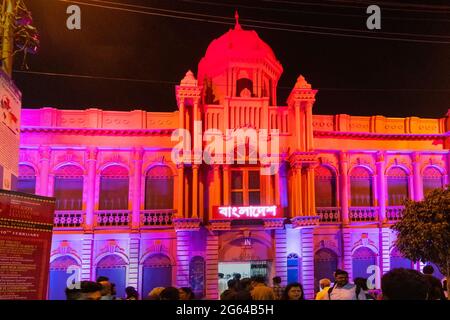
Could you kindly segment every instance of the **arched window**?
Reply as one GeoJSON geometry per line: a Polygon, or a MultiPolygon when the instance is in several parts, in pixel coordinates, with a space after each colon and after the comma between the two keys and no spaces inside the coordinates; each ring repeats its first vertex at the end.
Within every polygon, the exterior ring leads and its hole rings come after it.
{"type": "Polygon", "coordinates": [[[75,259],[69,256],[62,256],[55,259],[50,265],[49,275],[48,298],[50,300],[66,300],[65,290],[67,287],[67,282],[70,276],[74,281],[79,281],[81,276],[79,273],[75,278],[73,273],[68,273],[69,267],[73,267],[73,272],[81,272],[79,264],[77,263],[75,259]]]}
{"type": "Polygon", "coordinates": [[[35,194],[36,192],[36,173],[33,167],[26,165],[19,165],[19,174],[17,187],[17,191],[26,193],[31,194],[35,194]]]}
{"type": "Polygon", "coordinates": [[[108,167],[102,171],[100,178],[99,208],[99,210],[128,210],[129,185],[129,174],[127,169],[121,166],[114,165],[108,167]]]}
{"type": "Polygon", "coordinates": [[[160,254],[152,255],[145,260],[143,264],[142,281],[142,297],[147,297],[149,292],[156,287],[167,287],[172,286],[172,266],[170,260],[166,255],[160,254]]]}
{"type": "Polygon", "coordinates": [[[336,175],[328,168],[324,166],[318,166],[315,170],[315,197],[316,207],[336,207],[336,175]]]}
{"type": "Polygon", "coordinates": [[[412,261],[407,258],[405,258],[397,248],[393,248],[391,252],[390,257],[390,269],[401,268],[412,269],[414,265],[412,261]]]}
{"type": "Polygon", "coordinates": [[[191,259],[189,266],[189,282],[190,286],[194,292],[196,299],[200,299],[204,297],[205,285],[205,261],[203,257],[199,256],[196,256],[191,259]]]}
{"type": "Polygon", "coordinates": [[[353,169],[350,174],[350,178],[351,206],[357,207],[360,206],[373,206],[373,186],[372,177],[369,171],[365,167],[358,166],[353,169]]]}
{"type": "Polygon", "coordinates": [[[126,268],[127,264],[121,257],[115,254],[111,254],[104,257],[97,263],[96,270],[96,277],[104,276],[109,278],[110,282],[115,284],[116,286],[117,297],[125,297],[126,279],[126,268]]]}
{"type": "Polygon", "coordinates": [[[300,266],[299,256],[295,253],[292,253],[287,256],[287,282],[288,284],[294,282],[299,282],[301,277],[300,276],[300,270],[299,266],[300,266]]]}
{"type": "Polygon", "coordinates": [[[145,209],[149,210],[156,209],[173,209],[173,203],[174,181],[173,175],[171,170],[168,166],[162,165],[158,165],[151,168],[147,173],[146,179],[145,200],[145,209]]]}
{"type": "Polygon", "coordinates": [[[315,292],[318,292],[320,290],[319,285],[319,281],[324,278],[327,278],[334,282],[334,273],[338,266],[338,257],[335,252],[331,250],[326,248],[322,248],[317,251],[314,256],[314,284],[315,292]]]}
{"type": "Polygon", "coordinates": [[[388,200],[388,206],[397,206],[402,205],[403,201],[408,198],[409,182],[407,173],[402,168],[398,167],[393,167],[388,171],[387,178],[388,200]]]}
{"type": "Polygon", "coordinates": [[[443,177],[441,173],[437,168],[430,166],[428,166],[423,172],[423,191],[424,197],[428,193],[437,188],[443,188],[444,184],[443,183],[443,177]]]}
{"type": "Polygon", "coordinates": [[[376,261],[377,259],[376,254],[370,249],[366,247],[360,247],[354,252],[352,257],[353,275],[353,279],[359,277],[367,279],[371,274],[367,272],[369,266],[377,265],[376,261]]]}
{"type": "Polygon", "coordinates": [[[56,199],[56,210],[82,210],[83,190],[83,170],[77,166],[73,165],[67,165],[60,168],[55,172],[54,189],[54,196],[56,199]]]}
{"type": "Polygon", "coordinates": [[[253,81],[247,78],[242,78],[236,81],[236,95],[239,97],[252,97],[253,95],[253,81]]]}

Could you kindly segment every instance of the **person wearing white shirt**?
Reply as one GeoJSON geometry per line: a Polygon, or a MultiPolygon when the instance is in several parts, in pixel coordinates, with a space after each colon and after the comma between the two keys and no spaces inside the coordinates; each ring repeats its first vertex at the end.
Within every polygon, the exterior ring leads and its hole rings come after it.
{"type": "Polygon", "coordinates": [[[366,300],[366,296],[363,290],[354,284],[349,283],[349,279],[347,271],[337,269],[335,273],[335,285],[329,289],[327,294],[323,298],[323,300],[366,300]]]}

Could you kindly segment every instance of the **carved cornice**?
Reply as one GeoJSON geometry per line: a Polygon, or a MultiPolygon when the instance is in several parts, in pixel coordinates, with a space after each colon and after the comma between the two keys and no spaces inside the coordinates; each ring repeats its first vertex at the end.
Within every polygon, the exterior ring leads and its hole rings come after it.
{"type": "Polygon", "coordinates": [[[291,221],[293,228],[298,228],[311,226],[315,226],[319,225],[320,216],[301,216],[300,217],[296,217],[291,219],[291,221]]]}
{"type": "Polygon", "coordinates": [[[288,158],[289,163],[294,167],[301,165],[306,164],[318,163],[319,159],[318,154],[317,152],[293,152],[288,158]]]}
{"type": "Polygon", "coordinates": [[[264,219],[264,228],[267,229],[283,229],[284,227],[284,223],[285,219],[283,218],[279,218],[277,219],[264,219]]]}
{"type": "Polygon", "coordinates": [[[37,133],[66,134],[77,135],[94,136],[98,135],[111,136],[170,136],[175,129],[171,128],[153,129],[107,129],[83,128],[73,128],[51,127],[38,127],[26,126],[21,128],[21,133],[37,133]]]}
{"type": "Polygon", "coordinates": [[[198,231],[200,228],[200,219],[196,218],[176,218],[174,219],[173,220],[173,225],[175,230],[178,231],[198,231]]]}
{"type": "Polygon", "coordinates": [[[326,131],[314,131],[314,137],[338,137],[361,138],[381,139],[390,140],[428,140],[443,139],[448,138],[449,134],[390,134],[381,133],[359,132],[348,132],[326,131]]]}
{"type": "Polygon", "coordinates": [[[210,220],[210,229],[214,231],[219,230],[231,230],[231,220],[210,220]]]}

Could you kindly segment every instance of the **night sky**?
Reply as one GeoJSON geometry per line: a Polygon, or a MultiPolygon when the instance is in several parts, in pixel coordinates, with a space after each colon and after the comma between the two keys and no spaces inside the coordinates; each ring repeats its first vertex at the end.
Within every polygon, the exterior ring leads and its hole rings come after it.
{"type": "MultiPolygon", "coordinates": [[[[427,7],[438,2],[424,1],[414,3],[375,1],[382,9],[382,30],[369,31],[366,27],[366,1],[261,1],[191,0],[187,1],[119,0],[104,1],[82,0],[78,2],[117,7],[122,3],[151,7],[155,9],[119,6],[126,9],[193,17],[190,13],[221,16],[205,18],[230,24],[187,20],[82,5],[82,30],[69,31],[66,27],[66,8],[71,4],[56,0],[25,0],[41,36],[41,47],[38,55],[28,57],[28,71],[89,76],[85,78],[15,72],[13,78],[23,93],[23,108],[53,107],[67,109],[82,109],[96,107],[108,110],[176,111],[175,86],[190,68],[197,74],[197,65],[211,41],[225,33],[234,23],[234,10],[238,9],[243,29],[255,29],[263,40],[270,45],[284,68],[278,91],[278,105],[286,105],[286,98],[300,73],[319,91],[314,109],[315,114],[337,114],[434,117],[443,117],[450,107],[450,4],[447,0],[436,7],[427,7]],[[392,37],[438,41],[448,43],[423,43],[347,37],[249,27],[248,23],[271,28],[283,28],[375,37],[392,37]],[[298,25],[325,27],[333,29],[304,28],[298,25]],[[103,78],[126,78],[121,81],[103,78]],[[404,35],[405,33],[426,35],[422,36],[404,35]],[[389,35],[385,33],[402,33],[402,35],[389,35]],[[154,8],[174,11],[158,11],[154,8]],[[344,31],[336,28],[357,30],[344,31]]],[[[21,70],[21,58],[16,58],[15,70],[21,70]]]]}

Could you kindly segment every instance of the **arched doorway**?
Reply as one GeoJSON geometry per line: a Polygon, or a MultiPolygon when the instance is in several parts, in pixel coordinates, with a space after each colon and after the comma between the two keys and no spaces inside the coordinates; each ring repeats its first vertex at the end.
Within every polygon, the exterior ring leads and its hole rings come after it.
{"type": "Polygon", "coordinates": [[[299,257],[296,253],[292,253],[287,256],[287,283],[299,282],[301,278],[300,271],[301,270],[300,265],[300,261],[299,257]]]}
{"type": "Polygon", "coordinates": [[[61,167],[55,172],[54,185],[54,196],[56,199],[56,210],[82,210],[83,194],[83,171],[80,167],[73,165],[66,165],[61,167]]]}
{"type": "Polygon", "coordinates": [[[444,185],[443,180],[443,176],[441,172],[435,167],[431,166],[427,166],[423,172],[423,195],[425,196],[433,190],[439,188],[443,188],[444,185]]]}
{"type": "Polygon", "coordinates": [[[28,165],[19,165],[19,174],[17,186],[17,191],[26,193],[31,194],[35,194],[36,190],[36,173],[34,168],[28,165]]]}
{"type": "Polygon", "coordinates": [[[169,166],[163,165],[157,165],[148,170],[146,177],[145,184],[145,210],[166,209],[173,209],[174,205],[174,179],[172,171],[169,166]]]}
{"type": "Polygon", "coordinates": [[[335,252],[327,248],[322,248],[317,251],[314,256],[314,284],[315,292],[319,292],[319,281],[324,278],[329,278],[333,283],[334,279],[334,273],[338,267],[338,257],[335,252]]]}
{"type": "Polygon", "coordinates": [[[390,206],[398,206],[403,205],[403,201],[408,198],[409,190],[409,181],[408,176],[404,169],[397,167],[393,167],[387,172],[388,204],[390,206]]]}
{"type": "Polygon", "coordinates": [[[205,293],[205,261],[203,257],[199,256],[196,256],[191,259],[189,266],[189,282],[190,286],[194,292],[196,299],[200,299],[204,297],[205,293]]]}
{"type": "Polygon", "coordinates": [[[111,254],[104,257],[97,263],[96,270],[96,277],[104,276],[109,278],[110,282],[115,284],[116,286],[117,297],[125,297],[126,279],[126,271],[127,263],[119,256],[115,254],[111,254]]]}
{"type": "Polygon", "coordinates": [[[366,247],[361,247],[356,249],[352,256],[353,279],[358,278],[358,277],[367,279],[371,275],[367,271],[369,266],[376,265],[377,256],[372,250],[366,247]]]}
{"type": "Polygon", "coordinates": [[[154,254],[145,259],[142,265],[142,287],[141,285],[142,298],[146,298],[149,292],[156,287],[165,287],[172,286],[172,265],[169,257],[163,254],[154,254]]]}
{"type": "Polygon", "coordinates": [[[409,259],[403,256],[401,253],[397,248],[393,248],[390,255],[390,269],[401,268],[412,269],[414,265],[414,263],[409,259]]]}
{"type": "MultiPolygon", "coordinates": [[[[65,290],[66,290],[69,277],[71,277],[71,280],[77,281],[79,280],[78,275],[74,277],[75,270],[80,268],[80,266],[75,259],[67,255],[56,258],[50,263],[49,276],[48,299],[51,300],[66,300],[65,290]],[[73,268],[73,272],[68,272],[69,268],[73,268]]],[[[77,271],[80,272],[80,270],[77,271]]]]}

